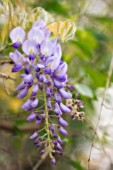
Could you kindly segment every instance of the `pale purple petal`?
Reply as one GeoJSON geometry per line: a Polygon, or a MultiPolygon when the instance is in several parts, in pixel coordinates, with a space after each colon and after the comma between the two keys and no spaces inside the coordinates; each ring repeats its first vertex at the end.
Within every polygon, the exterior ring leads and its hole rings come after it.
{"type": "Polygon", "coordinates": [[[14,67],[12,68],[12,72],[17,72],[21,70],[22,68],[22,64],[14,64],[14,67]]]}
{"type": "Polygon", "coordinates": [[[68,134],[66,130],[62,127],[60,127],[59,130],[61,134],[65,136],[66,135],[68,134]]]}
{"type": "Polygon", "coordinates": [[[57,57],[53,56],[52,57],[48,57],[46,61],[46,66],[52,70],[50,71],[52,71],[56,70],[59,65],[60,61],[61,60],[57,57]]]}
{"type": "Polygon", "coordinates": [[[30,114],[27,118],[28,121],[32,121],[36,118],[36,114],[34,112],[30,114]]]}
{"type": "Polygon", "coordinates": [[[31,105],[33,108],[37,107],[38,103],[38,99],[36,98],[31,104],[31,105]]]}
{"type": "Polygon", "coordinates": [[[42,28],[46,26],[46,24],[43,20],[39,20],[35,22],[34,21],[33,28],[37,29],[42,28]]]}
{"type": "Polygon", "coordinates": [[[67,106],[62,103],[60,103],[60,107],[62,111],[63,112],[68,113],[72,112],[71,111],[67,106]]]}
{"type": "Polygon", "coordinates": [[[9,55],[9,56],[14,63],[17,64],[23,64],[26,60],[19,51],[15,50],[14,53],[10,52],[9,55]]]}
{"type": "Polygon", "coordinates": [[[63,126],[68,126],[68,124],[61,116],[58,120],[60,125],[63,126]]]}
{"type": "Polygon", "coordinates": [[[51,56],[53,53],[53,46],[52,42],[48,41],[44,41],[41,45],[41,51],[42,55],[47,56],[51,56]]]}
{"type": "Polygon", "coordinates": [[[55,74],[65,75],[67,71],[67,66],[66,62],[62,62],[62,64],[60,64],[58,68],[55,72],[55,74]]]}
{"type": "Polygon", "coordinates": [[[16,91],[23,90],[26,86],[27,85],[23,82],[25,81],[22,82],[17,86],[16,91]]]}
{"type": "Polygon", "coordinates": [[[37,137],[38,135],[38,133],[36,132],[34,132],[33,135],[30,136],[30,139],[33,139],[37,137]]]}
{"type": "Polygon", "coordinates": [[[57,44],[54,51],[54,55],[60,59],[61,59],[62,53],[60,44],[57,44]]]}
{"type": "Polygon", "coordinates": [[[19,98],[24,98],[28,93],[28,88],[26,88],[20,92],[17,96],[19,98]]]}
{"type": "Polygon", "coordinates": [[[34,79],[32,74],[29,74],[24,77],[24,82],[27,83],[33,83],[33,79],[34,79]]]}
{"type": "Polygon", "coordinates": [[[31,100],[29,99],[20,107],[26,111],[28,111],[32,109],[31,106],[31,100]]]}
{"type": "Polygon", "coordinates": [[[33,54],[37,54],[38,53],[37,44],[33,39],[32,40],[28,40],[24,41],[23,46],[22,44],[22,49],[25,54],[28,55],[33,54]]]}
{"type": "Polygon", "coordinates": [[[55,103],[54,108],[55,106],[54,112],[58,115],[62,115],[62,112],[58,104],[59,103],[55,103]]]}
{"type": "Polygon", "coordinates": [[[68,92],[63,89],[59,89],[59,92],[62,97],[66,99],[68,99],[72,98],[72,94],[68,92]]]}
{"type": "Polygon", "coordinates": [[[31,29],[28,34],[28,39],[31,39],[29,40],[34,39],[32,40],[37,41],[35,42],[41,44],[45,37],[44,32],[42,30],[38,29],[31,29]]]}
{"type": "Polygon", "coordinates": [[[24,29],[21,27],[17,27],[13,29],[10,33],[10,37],[13,43],[18,42],[23,43],[24,40],[26,35],[24,29]]]}

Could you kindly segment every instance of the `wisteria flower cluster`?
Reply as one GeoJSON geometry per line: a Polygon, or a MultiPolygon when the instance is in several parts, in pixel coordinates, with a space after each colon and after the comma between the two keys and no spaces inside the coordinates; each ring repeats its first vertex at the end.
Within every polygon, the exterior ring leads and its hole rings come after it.
{"type": "Polygon", "coordinates": [[[62,146],[63,142],[60,136],[59,136],[56,131],[57,127],[59,131],[63,136],[67,135],[67,131],[66,131],[65,127],[68,126],[68,122],[62,118],[63,113],[69,113],[74,119],[74,114],[75,110],[81,106],[80,102],[77,102],[67,105],[64,104],[65,100],[73,98],[72,97],[71,93],[67,90],[66,85],[68,79],[67,72],[67,66],[66,62],[61,60],[62,54],[61,47],[56,38],[51,37],[51,31],[47,29],[45,21],[39,20],[34,23],[31,29],[27,35],[22,27],[17,27],[13,29],[10,33],[10,37],[13,44],[14,52],[10,52],[9,57],[14,61],[14,67],[12,68],[12,72],[17,72],[23,70],[24,72],[20,76],[23,80],[16,89],[20,93],[16,96],[19,98],[23,98],[28,95],[29,89],[31,89],[31,94],[28,100],[22,105],[22,109],[28,112],[31,112],[27,119],[29,121],[35,121],[37,125],[44,121],[44,128],[40,130],[33,133],[30,137],[30,139],[34,139],[34,143],[36,147],[43,147],[40,153],[43,154],[47,151],[53,164],[56,164],[56,160],[54,156],[55,152],[56,153],[62,154],[62,146]],[[40,100],[38,93],[39,89],[43,95],[44,107],[43,113],[38,108],[38,104],[40,100]],[[54,117],[57,121],[57,123],[52,122],[54,117]],[[72,107],[76,105],[76,108],[72,107]],[[72,115],[73,112],[73,117],[72,115]]]}

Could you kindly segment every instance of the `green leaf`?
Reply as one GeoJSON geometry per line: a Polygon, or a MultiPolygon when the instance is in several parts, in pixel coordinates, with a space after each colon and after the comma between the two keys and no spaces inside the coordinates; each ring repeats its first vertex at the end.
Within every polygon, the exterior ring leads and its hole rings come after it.
{"type": "Polygon", "coordinates": [[[93,98],[93,90],[92,92],[91,88],[84,84],[76,84],[75,87],[79,93],[83,95],[88,97],[93,98]]]}
{"type": "Polygon", "coordinates": [[[78,162],[73,160],[71,160],[71,165],[77,170],[85,170],[85,168],[81,166],[82,165],[78,162]]]}

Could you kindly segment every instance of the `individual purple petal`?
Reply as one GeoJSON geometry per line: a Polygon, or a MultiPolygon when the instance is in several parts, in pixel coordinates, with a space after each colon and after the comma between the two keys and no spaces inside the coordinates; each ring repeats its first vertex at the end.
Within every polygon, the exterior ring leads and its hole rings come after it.
{"type": "Polygon", "coordinates": [[[46,67],[44,71],[45,71],[46,74],[51,74],[51,69],[47,67],[46,67]]]}
{"type": "Polygon", "coordinates": [[[25,38],[25,34],[26,36],[24,29],[21,27],[17,27],[13,29],[10,33],[10,37],[13,43],[18,42],[23,43],[23,42],[25,38]]]}
{"type": "Polygon", "coordinates": [[[55,106],[54,112],[58,115],[62,115],[62,112],[58,104],[59,103],[55,103],[54,107],[55,106]]]}
{"type": "Polygon", "coordinates": [[[24,98],[28,93],[28,88],[26,88],[22,90],[17,96],[19,98],[24,98]]]}
{"type": "Polygon", "coordinates": [[[47,97],[50,97],[51,95],[51,91],[49,87],[46,88],[46,93],[47,97]]]}
{"type": "Polygon", "coordinates": [[[38,84],[35,84],[32,91],[31,96],[31,97],[36,96],[36,95],[38,91],[38,87],[39,89],[38,84]]]}
{"type": "Polygon", "coordinates": [[[59,129],[60,133],[65,136],[66,135],[68,134],[66,130],[62,127],[60,125],[59,129]]]}
{"type": "Polygon", "coordinates": [[[43,20],[39,20],[35,22],[34,21],[33,28],[37,29],[42,28],[46,26],[46,24],[43,20]]]}
{"type": "Polygon", "coordinates": [[[17,72],[21,70],[22,69],[22,65],[20,64],[15,64],[13,68],[12,67],[12,72],[17,72]]]}
{"type": "Polygon", "coordinates": [[[39,88],[37,84],[35,84],[32,91],[33,93],[37,93],[39,88]]]}
{"type": "Polygon", "coordinates": [[[25,54],[28,55],[33,54],[37,54],[38,52],[37,45],[35,41],[33,40],[28,40],[24,41],[24,42],[22,46],[22,49],[25,54]]]}
{"type": "Polygon", "coordinates": [[[30,53],[29,56],[29,60],[33,61],[35,59],[35,55],[32,53],[30,53]]]}
{"type": "Polygon", "coordinates": [[[64,85],[64,83],[62,82],[60,82],[56,80],[54,80],[54,83],[55,87],[59,88],[59,89],[63,87],[64,85]]]}
{"type": "Polygon", "coordinates": [[[54,158],[52,158],[51,161],[54,166],[56,163],[56,159],[54,158]]]}
{"type": "Polygon", "coordinates": [[[61,117],[59,117],[58,121],[61,126],[68,126],[68,123],[61,117]]]}
{"type": "Polygon", "coordinates": [[[46,67],[42,64],[37,64],[36,66],[41,69],[44,69],[46,67]]]}
{"type": "Polygon", "coordinates": [[[13,44],[13,48],[18,49],[18,47],[22,44],[20,42],[16,42],[14,43],[13,44]]]}
{"type": "Polygon", "coordinates": [[[37,120],[42,120],[43,116],[41,114],[37,114],[36,117],[37,120]]]}
{"type": "Polygon", "coordinates": [[[38,133],[36,132],[34,132],[33,135],[30,136],[30,139],[33,139],[37,137],[38,135],[38,133]]]}
{"type": "Polygon", "coordinates": [[[72,94],[68,92],[63,89],[59,89],[59,92],[62,97],[66,99],[68,99],[72,98],[72,94]]]}
{"type": "Polygon", "coordinates": [[[51,56],[53,53],[53,47],[52,42],[48,41],[44,41],[41,45],[41,49],[39,50],[41,50],[41,54],[45,56],[51,56]]]}
{"type": "Polygon", "coordinates": [[[23,64],[26,60],[19,51],[18,52],[16,49],[14,53],[10,52],[9,55],[9,56],[14,63],[17,64],[23,64]]]}
{"type": "Polygon", "coordinates": [[[72,112],[71,111],[67,106],[62,103],[60,103],[60,107],[62,111],[63,112],[68,113],[72,112]]]}
{"type": "Polygon", "coordinates": [[[41,123],[41,120],[36,120],[36,123],[37,125],[41,123]]]}
{"type": "Polygon", "coordinates": [[[62,53],[60,44],[57,44],[54,51],[54,55],[60,59],[61,59],[62,53]]]}
{"type": "Polygon", "coordinates": [[[33,40],[37,42],[35,43],[41,44],[45,37],[44,32],[40,29],[34,29],[32,28],[28,33],[28,39],[33,39],[33,40]]]}
{"type": "Polygon", "coordinates": [[[59,66],[55,72],[55,74],[65,75],[67,71],[67,66],[66,62],[63,61],[59,66]]]}
{"type": "Polygon", "coordinates": [[[59,65],[60,61],[60,59],[56,56],[57,57],[54,56],[50,56],[52,57],[48,57],[46,61],[46,66],[52,70],[50,71],[52,71],[56,70],[59,65]]]}
{"type": "Polygon", "coordinates": [[[57,93],[54,94],[55,101],[59,103],[62,102],[61,96],[57,93]]]}
{"type": "Polygon", "coordinates": [[[33,108],[37,107],[38,103],[38,99],[36,98],[31,104],[31,105],[33,108]]]}
{"type": "Polygon", "coordinates": [[[42,82],[47,83],[48,81],[44,74],[40,73],[42,74],[39,74],[39,80],[42,82]]]}
{"type": "Polygon", "coordinates": [[[58,142],[58,143],[62,145],[63,143],[63,142],[59,136],[57,140],[58,142]]]}
{"type": "Polygon", "coordinates": [[[41,155],[45,153],[45,150],[41,150],[40,153],[41,155]]]}
{"type": "Polygon", "coordinates": [[[36,114],[34,112],[30,114],[27,118],[28,121],[31,121],[35,119],[36,118],[36,114]]]}
{"type": "Polygon", "coordinates": [[[52,109],[51,100],[51,98],[49,97],[47,97],[47,107],[50,109],[52,109]]]}
{"type": "Polygon", "coordinates": [[[16,91],[23,90],[26,86],[27,85],[23,82],[25,81],[23,81],[17,86],[16,91]]]}
{"type": "Polygon", "coordinates": [[[54,125],[51,123],[49,128],[51,132],[53,132],[54,134],[55,129],[54,125]]]}
{"type": "Polygon", "coordinates": [[[33,79],[34,79],[32,74],[29,74],[24,77],[24,82],[27,83],[33,83],[33,79]]]}
{"type": "Polygon", "coordinates": [[[27,65],[24,69],[25,74],[30,74],[30,67],[28,66],[27,65]]]}
{"type": "Polygon", "coordinates": [[[26,111],[28,111],[32,109],[31,106],[31,100],[29,99],[20,107],[26,111]]]}
{"type": "Polygon", "coordinates": [[[54,136],[52,137],[58,138],[58,134],[54,132],[52,135],[54,136]]]}
{"type": "Polygon", "coordinates": [[[65,82],[66,80],[66,75],[56,74],[58,75],[55,75],[56,80],[61,82],[65,82]]]}
{"type": "Polygon", "coordinates": [[[63,150],[60,144],[58,142],[56,148],[60,151],[62,151],[63,150]]]}

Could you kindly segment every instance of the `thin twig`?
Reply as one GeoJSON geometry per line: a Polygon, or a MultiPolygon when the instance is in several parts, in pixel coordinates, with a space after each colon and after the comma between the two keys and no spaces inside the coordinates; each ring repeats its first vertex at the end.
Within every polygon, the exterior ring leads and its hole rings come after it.
{"type": "Polygon", "coordinates": [[[93,137],[91,146],[88,159],[88,168],[86,169],[90,170],[90,163],[92,151],[94,145],[95,139],[99,125],[100,120],[102,112],[102,110],[103,108],[106,95],[107,88],[109,87],[111,77],[113,69],[113,57],[112,57],[109,69],[107,78],[105,87],[102,100],[100,108],[98,120],[96,126],[94,133],[94,136],[93,137]]]}
{"type": "Polygon", "coordinates": [[[4,79],[9,79],[15,81],[16,81],[16,78],[13,77],[0,72],[0,77],[4,79]]]}

